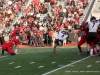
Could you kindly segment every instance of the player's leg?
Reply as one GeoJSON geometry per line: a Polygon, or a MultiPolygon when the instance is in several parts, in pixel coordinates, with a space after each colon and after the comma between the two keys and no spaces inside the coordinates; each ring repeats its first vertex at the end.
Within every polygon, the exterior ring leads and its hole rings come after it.
{"type": "Polygon", "coordinates": [[[96,44],[96,48],[98,52],[98,55],[100,55],[100,48],[98,44],[98,39],[96,35],[94,37],[94,43],[96,44]]]}
{"type": "Polygon", "coordinates": [[[13,50],[9,47],[6,49],[8,49],[8,53],[11,55],[15,55],[17,53],[13,52],[15,51],[13,50]]]}
{"type": "Polygon", "coordinates": [[[18,54],[18,47],[19,47],[17,43],[15,46],[15,53],[18,54]]]}
{"type": "Polygon", "coordinates": [[[91,40],[90,47],[91,45],[90,52],[90,56],[95,56],[93,54],[94,46],[95,48],[95,43],[92,41],[91,40]]]}
{"type": "Polygon", "coordinates": [[[6,49],[6,47],[2,46],[2,54],[0,55],[4,55],[4,51],[8,51],[6,49]]]}
{"type": "Polygon", "coordinates": [[[90,54],[90,44],[87,44],[87,56],[91,55],[90,54]]]}
{"type": "Polygon", "coordinates": [[[59,40],[57,39],[55,39],[54,47],[53,51],[55,55],[56,52],[56,48],[58,44],[59,40]]]}
{"type": "Polygon", "coordinates": [[[78,46],[79,52],[78,54],[81,54],[82,52],[81,46],[84,42],[85,44],[86,39],[83,39],[83,38],[78,42],[78,46]]]}
{"type": "Polygon", "coordinates": [[[91,49],[90,44],[93,38],[92,37],[92,33],[89,33],[87,39],[87,56],[90,56],[90,47],[91,49]]]}
{"type": "Polygon", "coordinates": [[[93,55],[97,55],[98,51],[97,53],[97,50],[95,46],[93,49],[93,55]]]}
{"type": "Polygon", "coordinates": [[[2,54],[0,55],[4,55],[4,50],[2,50],[2,54]]]}

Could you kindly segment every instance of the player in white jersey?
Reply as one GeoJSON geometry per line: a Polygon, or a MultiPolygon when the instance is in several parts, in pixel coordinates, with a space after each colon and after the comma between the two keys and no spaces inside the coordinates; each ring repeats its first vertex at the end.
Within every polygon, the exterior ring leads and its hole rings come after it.
{"type": "Polygon", "coordinates": [[[62,46],[63,44],[63,40],[65,40],[68,36],[67,32],[65,31],[67,30],[62,29],[60,30],[59,30],[57,39],[55,40],[54,49],[53,51],[55,55],[56,51],[56,49],[57,45],[58,45],[62,46]]]}
{"type": "Polygon", "coordinates": [[[89,34],[88,32],[87,43],[87,54],[89,57],[90,53],[90,44],[92,40],[95,44],[98,51],[99,49],[98,44],[97,31],[98,27],[100,23],[99,20],[98,22],[94,16],[92,17],[91,18],[89,23],[88,21],[89,34]]]}

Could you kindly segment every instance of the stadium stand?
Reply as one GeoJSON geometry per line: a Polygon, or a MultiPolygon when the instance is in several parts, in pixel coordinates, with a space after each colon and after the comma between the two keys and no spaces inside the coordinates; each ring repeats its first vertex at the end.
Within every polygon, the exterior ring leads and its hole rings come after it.
{"type": "MultiPolygon", "coordinates": [[[[52,42],[54,43],[54,39],[56,39],[57,34],[56,36],[57,33],[53,31],[55,30],[57,31],[61,28],[59,27],[64,27],[68,33],[70,38],[65,40],[66,45],[67,43],[76,42],[74,38],[74,35],[77,31],[78,30],[74,28],[78,25],[80,25],[81,22],[86,19],[87,13],[89,14],[91,12],[88,12],[90,7],[94,6],[93,5],[91,6],[92,1],[90,0],[0,0],[0,6],[2,10],[0,10],[0,17],[3,17],[1,18],[0,19],[0,34],[4,36],[3,37],[5,37],[5,34],[3,33],[10,34],[16,25],[20,27],[20,38],[21,44],[26,44],[32,46],[46,46],[44,45],[48,44],[53,47],[52,42]]],[[[78,34],[77,32],[77,37],[79,37],[78,34]]],[[[3,38],[1,39],[4,40],[3,38]]]]}

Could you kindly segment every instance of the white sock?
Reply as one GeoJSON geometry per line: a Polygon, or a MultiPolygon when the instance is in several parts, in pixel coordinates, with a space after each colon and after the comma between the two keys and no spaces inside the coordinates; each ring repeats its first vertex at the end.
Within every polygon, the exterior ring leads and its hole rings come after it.
{"type": "Polygon", "coordinates": [[[90,55],[93,55],[93,49],[90,49],[90,55]]]}
{"type": "Polygon", "coordinates": [[[17,49],[15,49],[15,53],[17,53],[17,49]]]}

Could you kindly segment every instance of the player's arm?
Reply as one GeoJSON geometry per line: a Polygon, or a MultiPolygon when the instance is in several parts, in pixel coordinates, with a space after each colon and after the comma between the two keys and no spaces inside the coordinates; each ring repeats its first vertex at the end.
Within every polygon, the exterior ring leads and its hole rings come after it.
{"type": "Polygon", "coordinates": [[[85,27],[86,28],[88,28],[88,21],[85,27]]]}
{"type": "Polygon", "coordinates": [[[11,49],[13,49],[14,51],[15,45],[14,41],[13,44],[11,47],[11,49]]]}

